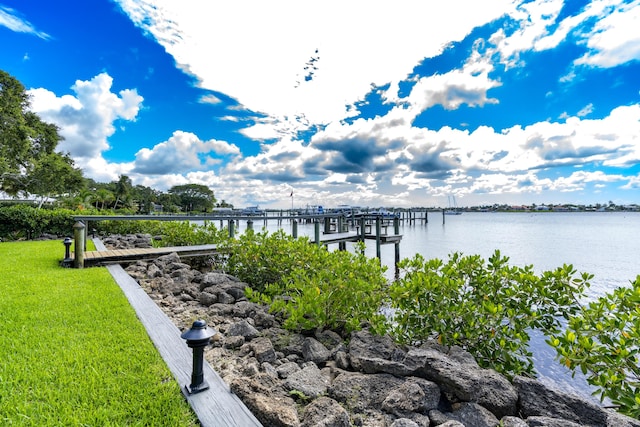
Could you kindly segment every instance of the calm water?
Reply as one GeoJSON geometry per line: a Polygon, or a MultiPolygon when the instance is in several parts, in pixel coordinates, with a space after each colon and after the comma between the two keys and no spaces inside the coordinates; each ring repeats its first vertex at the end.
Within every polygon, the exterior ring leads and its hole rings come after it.
{"type": "MultiPolygon", "coordinates": [[[[546,213],[465,213],[461,215],[445,217],[446,224],[442,225],[442,215],[438,213],[429,213],[429,223],[400,224],[400,233],[403,237],[400,247],[401,258],[411,257],[418,252],[425,257],[446,259],[450,253],[458,251],[468,255],[478,254],[487,259],[497,248],[504,255],[509,257],[512,265],[533,265],[536,272],[555,269],[563,264],[571,264],[579,271],[594,274],[589,292],[590,297],[597,297],[617,287],[628,285],[640,272],[640,213],[625,212],[615,213],[546,213]]],[[[583,378],[571,378],[570,373],[554,359],[556,353],[544,343],[544,337],[534,336],[532,344],[535,356],[535,363],[541,380],[587,396],[592,392],[583,378]]],[[[394,272],[394,245],[384,245],[381,249],[381,262],[388,266],[388,277],[392,280],[394,272]]],[[[313,236],[313,225],[299,224],[299,235],[313,236]]],[[[375,241],[368,241],[366,251],[369,256],[375,257],[375,241]]],[[[291,225],[286,222],[281,227],[291,233],[291,225]]],[[[278,226],[272,220],[267,229],[274,229],[278,226]]],[[[255,223],[256,230],[261,226],[255,223]]]]}

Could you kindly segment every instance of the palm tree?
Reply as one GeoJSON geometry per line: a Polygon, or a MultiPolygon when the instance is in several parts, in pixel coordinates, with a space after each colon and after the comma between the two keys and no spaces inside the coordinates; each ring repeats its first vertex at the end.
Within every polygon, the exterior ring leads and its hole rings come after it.
{"type": "Polygon", "coordinates": [[[129,201],[132,187],[133,187],[131,179],[125,175],[121,175],[116,183],[115,188],[115,192],[116,200],[113,209],[117,209],[119,201],[126,206],[129,201]]]}
{"type": "Polygon", "coordinates": [[[93,200],[95,204],[96,209],[98,209],[98,205],[100,202],[100,209],[104,211],[105,204],[114,201],[115,199],[114,193],[105,188],[100,188],[95,192],[93,196],[93,200]]]}

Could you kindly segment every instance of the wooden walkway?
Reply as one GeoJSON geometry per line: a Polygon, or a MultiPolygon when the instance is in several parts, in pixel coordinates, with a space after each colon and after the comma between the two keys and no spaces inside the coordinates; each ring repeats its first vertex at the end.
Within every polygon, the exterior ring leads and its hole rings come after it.
{"type": "MultiPolygon", "coordinates": [[[[131,249],[111,250],[103,249],[105,250],[88,251],[84,253],[84,266],[87,267],[103,265],[123,263],[146,259],[152,259],[175,252],[182,257],[197,256],[212,254],[217,252],[217,245],[212,244],[208,245],[182,246],[155,248],[141,248],[131,249]]],[[[94,238],[94,243],[98,240],[94,238]]]]}
{"type": "MultiPolygon", "coordinates": [[[[202,392],[192,395],[187,394],[183,386],[191,383],[192,363],[192,351],[180,336],[181,332],[139,285],[135,280],[128,275],[120,265],[108,265],[107,268],[123,291],[142,323],[145,327],[149,336],[168,366],[174,377],[180,386],[186,399],[193,409],[203,427],[263,427],[260,423],[237,396],[232,393],[228,386],[205,360],[203,368],[205,381],[209,384],[210,388],[202,392]]],[[[101,241],[94,239],[97,250],[106,250],[101,241]]]]}

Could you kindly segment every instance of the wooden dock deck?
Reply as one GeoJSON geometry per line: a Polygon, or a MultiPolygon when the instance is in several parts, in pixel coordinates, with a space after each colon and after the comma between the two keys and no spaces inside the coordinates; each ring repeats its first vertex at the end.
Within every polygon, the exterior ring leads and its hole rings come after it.
{"type": "Polygon", "coordinates": [[[217,245],[213,244],[208,245],[180,246],[153,248],[119,249],[120,250],[100,250],[84,252],[84,266],[87,267],[103,265],[124,263],[139,260],[152,259],[175,252],[182,257],[197,256],[212,254],[217,252],[217,245]]]}
{"type": "MultiPolygon", "coordinates": [[[[190,384],[192,368],[192,352],[180,336],[181,332],[148,295],[124,270],[119,264],[107,265],[107,268],[123,291],[142,323],[145,327],[149,336],[168,366],[174,377],[180,386],[186,399],[196,414],[202,426],[207,427],[262,427],[262,425],[235,394],[231,392],[228,386],[205,360],[203,367],[204,379],[209,385],[209,389],[196,394],[190,395],[185,391],[184,386],[190,384]]],[[[98,251],[106,249],[100,240],[94,239],[98,251]]]]}

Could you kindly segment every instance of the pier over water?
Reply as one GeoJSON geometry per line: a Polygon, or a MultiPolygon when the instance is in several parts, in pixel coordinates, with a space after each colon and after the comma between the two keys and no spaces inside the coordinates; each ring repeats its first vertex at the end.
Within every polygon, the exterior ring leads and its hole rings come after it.
{"type": "MultiPolygon", "coordinates": [[[[399,232],[399,223],[429,222],[426,210],[418,211],[406,211],[390,214],[365,213],[349,216],[342,213],[304,214],[291,211],[270,211],[255,215],[245,215],[238,213],[192,215],[188,214],[174,215],[75,215],[76,226],[82,229],[83,236],[79,237],[77,231],[75,234],[76,248],[82,248],[86,251],[86,242],[90,234],[95,233],[91,223],[95,221],[169,221],[212,222],[219,223],[220,229],[227,229],[230,237],[234,237],[241,222],[246,222],[246,228],[252,230],[261,224],[266,228],[270,222],[274,222],[282,229],[285,222],[290,224],[291,234],[294,238],[298,238],[298,224],[314,224],[314,236],[308,236],[312,243],[326,246],[337,244],[339,250],[346,250],[346,243],[370,240],[375,241],[377,258],[381,259],[381,245],[391,244],[395,245],[395,265],[400,261],[400,243],[403,237],[399,232]]],[[[117,253],[104,254],[87,252],[74,254],[73,264],[80,268],[91,265],[103,265],[107,263],[127,262],[133,260],[153,256],[155,252],[147,250],[138,252],[133,251],[117,253]]],[[[190,253],[189,247],[174,248],[178,252],[190,253]]],[[[206,253],[215,253],[215,245],[209,245],[206,253]]]]}

